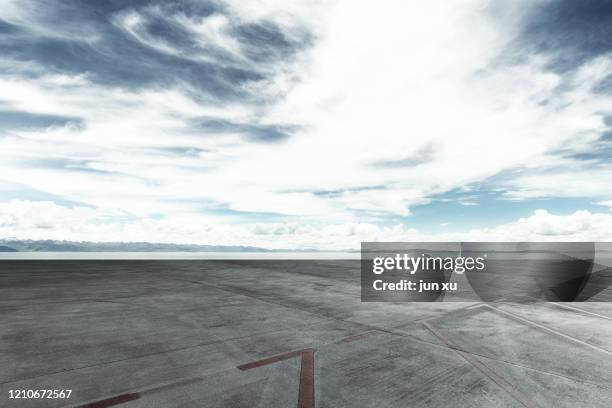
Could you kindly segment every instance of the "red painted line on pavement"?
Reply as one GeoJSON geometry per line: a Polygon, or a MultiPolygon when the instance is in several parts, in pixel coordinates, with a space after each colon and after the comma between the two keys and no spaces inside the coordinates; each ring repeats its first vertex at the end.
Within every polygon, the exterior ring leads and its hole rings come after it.
{"type": "MultiPolygon", "coordinates": [[[[243,371],[253,369],[285,360],[296,357],[301,357],[300,379],[299,383],[298,400],[298,408],[315,408],[315,390],[314,377],[315,361],[314,356],[315,350],[310,348],[300,350],[292,351],[236,366],[243,371]]],[[[369,336],[381,334],[379,331],[374,330],[363,333],[348,336],[337,341],[337,343],[349,343],[355,341],[361,340],[369,336]]]]}
{"type": "Polygon", "coordinates": [[[540,408],[536,403],[531,400],[517,389],[517,388],[473,356],[468,352],[463,350],[456,346],[445,336],[428,322],[422,321],[421,323],[448,347],[461,356],[469,363],[485,375],[494,382],[501,388],[508,393],[517,401],[527,408],[540,408]]]}
{"type": "Polygon", "coordinates": [[[302,353],[299,388],[298,401],[297,408],[315,408],[315,396],[314,373],[314,349],[307,349],[302,353]]]}
{"type": "Polygon", "coordinates": [[[304,350],[299,350],[281,354],[264,359],[255,361],[237,366],[238,369],[243,370],[247,370],[263,366],[281,361],[295,357],[301,356],[304,351],[310,349],[302,349],[304,350]]]}
{"type": "Polygon", "coordinates": [[[310,348],[299,350],[285,353],[237,366],[237,368],[243,371],[263,366],[296,357],[300,356],[301,360],[300,377],[298,395],[298,403],[297,408],[315,408],[314,395],[315,397],[314,374],[314,354],[315,350],[310,348]]]}
{"type": "Polygon", "coordinates": [[[113,406],[121,404],[130,401],[135,400],[140,398],[140,393],[128,393],[106,399],[83,405],[79,406],[79,408],[104,408],[113,406]]]}

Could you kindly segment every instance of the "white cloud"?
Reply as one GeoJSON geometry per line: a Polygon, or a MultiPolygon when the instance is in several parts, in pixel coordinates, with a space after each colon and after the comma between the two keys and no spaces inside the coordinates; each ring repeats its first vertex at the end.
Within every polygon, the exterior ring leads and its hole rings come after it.
{"type": "Polygon", "coordinates": [[[510,189],[505,194],[508,198],[517,199],[525,199],[545,197],[612,197],[612,185],[607,181],[612,179],[612,168],[608,165],[593,166],[588,163],[586,165],[574,166],[567,166],[559,168],[554,168],[554,171],[545,171],[522,175],[521,174],[503,183],[510,189]]]}
{"type": "Polygon", "coordinates": [[[229,20],[225,15],[217,14],[195,19],[184,14],[167,15],[165,10],[156,6],[147,8],[146,16],[133,10],[118,14],[115,18],[115,24],[139,42],[158,51],[171,55],[193,60],[210,61],[221,63],[231,62],[228,57],[234,57],[245,62],[245,58],[241,53],[240,43],[229,33],[229,20]],[[186,49],[179,45],[170,43],[159,36],[155,36],[148,31],[147,26],[150,15],[163,20],[168,24],[184,30],[191,34],[193,43],[186,49]],[[225,51],[224,58],[218,57],[214,58],[205,50],[209,48],[225,51]],[[200,47],[194,49],[194,45],[200,47]]]}
{"type": "Polygon", "coordinates": [[[331,223],[321,225],[304,222],[231,224],[216,218],[199,214],[186,214],[155,219],[150,217],[134,218],[129,214],[84,207],[67,208],[50,202],[36,202],[15,200],[8,203],[0,203],[0,236],[21,239],[51,239],[76,241],[125,242],[154,242],[229,245],[253,245],[266,248],[299,249],[307,248],[331,250],[358,249],[362,241],[587,241],[610,241],[612,237],[612,214],[578,211],[570,215],[553,215],[544,210],[536,210],[533,215],[498,227],[449,233],[429,234],[406,225],[381,226],[376,224],[361,222],[331,223]]]}
{"type": "MultiPolygon", "coordinates": [[[[9,224],[6,217],[16,217],[14,210],[5,209],[3,235],[33,234],[32,238],[54,233],[66,239],[113,240],[152,239],[212,243],[257,244],[264,235],[268,246],[286,246],[279,237],[291,236],[293,245],[346,247],[367,236],[388,240],[424,236],[411,229],[375,226],[389,216],[409,216],[411,206],[427,203],[432,195],[465,188],[505,171],[512,174],[497,186],[508,190],[508,198],[576,196],[603,199],[612,197],[610,166],[583,166],[568,153],[587,151],[607,129],[603,118],[612,112],[612,101],[609,95],[593,91],[599,81],[612,73],[612,59],[608,56],[588,61],[577,70],[563,75],[549,71],[547,57],[526,58],[521,63],[503,64],[497,57],[516,37],[515,29],[533,5],[521,1],[508,5],[501,16],[492,14],[484,0],[418,2],[390,1],[372,11],[372,2],[345,0],[330,2],[228,1],[232,18],[247,22],[267,19],[281,26],[287,35],[298,40],[306,29],[314,34],[314,47],[278,67],[259,67],[274,76],[244,86],[270,98],[267,103],[225,102],[199,94],[186,83],[165,89],[131,90],[97,84],[90,75],[41,74],[26,81],[17,74],[0,74],[3,109],[82,118],[84,125],[7,131],[0,140],[1,178],[95,208],[62,210],[51,207],[53,228],[36,228],[22,219],[9,224]],[[193,119],[205,117],[242,123],[297,125],[288,141],[267,144],[252,142],[243,133],[193,129],[193,119]],[[245,215],[245,226],[235,227],[216,217],[213,228],[207,211],[211,205],[239,212],[276,213],[301,219],[297,225],[275,224],[250,228],[254,220],[245,215]],[[140,221],[96,225],[97,216],[121,213],[140,221]],[[82,218],[93,226],[78,231],[73,221],[82,218]],[[379,166],[375,163],[405,161],[407,166],[379,166]],[[164,154],[173,147],[197,154],[164,154]],[[272,229],[283,234],[254,233],[272,229]],[[325,235],[342,237],[336,244],[325,235]],[[51,158],[61,164],[44,166],[51,158]]],[[[252,67],[239,42],[228,32],[229,16],[214,15],[198,20],[180,14],[163,16],[157,15],[190,31],[204,45],[211,44],[234,56],[243,67],[252,67]]],[[[116,23],[136,39],[164,53],[189,58],[208,58],[208,54],[190,53],[148,35],[142,26],[147,15],[133,10],[117,16],[116,23]]],[[[549,236],[544,225],[557,225],[555,216],[539,213],[523,221],[497,229],[469,232],[466,236],[549,236]]],[[[11,8],[11,21],[25,25],[28,13],[11,8]]],[[[572,223],[579,219],[599,220],[604,214],[575,213],[572,223]]],[[[589,224],[584,236],[605,234],[595,225],[589,224]]],[[[6,59],[2,62],[17,72],[24,66],[6,59]]],[[[30,65],[27,69],[45,73],[45,67],[30,65]]],[[[579,228],[566,233],[582,237],[579,228]]]]}
{"type": "Polygon", "coordinates": [[[612,212],[612,200],[608,200],[610,201],[604,201],[598,202],[595,204],[606,206],[608,206],[612,212]]]}
{"type": "MultiPolygon", "coordinates": [[[[610,96],[593,92],[596,81],[611,73],[608,57],[588,62],[575,73],[562,76],[547,69],[549,61],[545,57],[532,58],[516,65],[499,64],[497,53],[516,37],[508,21],[519,20],[529,5],[509,10],[503,22],[492,18],[485,8],[486,2],[470,1],[457,3],[454,7],[433,3],[415,5],[404,2],[389,2],[373,18],[369,4],[341,0],[327,13],[318,30],[322,35],[319,42],[310,52],[310,63],[302,68],[302,82],[290,91],[286,98],[267,114],[268,121],[304,123],[306,129],[284,144],[267,150],[265,165],[257,165],[261,151],[246,151],[241,160],[228,164],[226,179],[249,179],[252,184],[272,180],[271,186],[279,182],[276,176],[292,168],[288,183],[294,188],[335,190],[385,184],[387,191],[367,193],[372,198],[365,208],[374,207],[391,214],[406,215],[410,205],[426,200],[428,196],[482,181],[503,171],[528,168],[557,170],[560,165],[578,165],[576,160],[564,159],[555,151],[578,152],[591,145],[606,128],[602,118],[610,112],[610,96]],[[394,161],[415,157],[414,166],[373,168],[370,164],[387,160],[394,161]],[[428,146],[434,146],[432,157],[419,162],[418,153],[428,146]]],[[[576,175],[571,186],[542,176],[534,190],[534,176],[512,178],[505,186],[513,191],[532,190],[532,196],[610,196],[606,169],[594,168],[576,175]],[[578,181],[587,177],[588,186],[577,186],[578,181]]],[[[345,193],[329,199],[342,202],[346,209],[363,209],[362,194],[345,193]]]]}

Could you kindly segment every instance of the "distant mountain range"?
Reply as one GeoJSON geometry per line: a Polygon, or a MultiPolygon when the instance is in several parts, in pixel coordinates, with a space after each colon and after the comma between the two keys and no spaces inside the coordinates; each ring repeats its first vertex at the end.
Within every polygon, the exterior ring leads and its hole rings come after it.
{"type": "Polygon", "coordinates": [[[49,240],[32,240],[0,239],[0,252],[278,252],[280,251],[256,247],[246,246],[200,245],[190,244],[174,244],[139,242],[84,242],[49,240]]]}

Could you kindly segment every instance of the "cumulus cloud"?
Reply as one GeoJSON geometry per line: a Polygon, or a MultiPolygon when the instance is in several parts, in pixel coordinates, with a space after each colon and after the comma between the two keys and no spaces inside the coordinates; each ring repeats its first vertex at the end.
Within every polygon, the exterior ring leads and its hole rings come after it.
{"type": "Polygon", "coordinates": [[[248,223],[232,224],[218,218],[196,214],[185,214],[159,218],[147,217],[135,218],[126,213],[120,213],[85,207],[64,207],[51,202],[14,200],[0,205],[0,236],[21,239],[46,239],[80,241],[114,242],[121,241],[125,242],[200,243],[214,243],[220,245],[255,245],[275,249],[305,249],[334,250],[359,249],[362,241],[576,241],[608,241],[612,239],[612,214],[581,211],[568,215],[553,215],[544,210],[537,210],[530,216],[492,228],[477,229],[461,232],[432,234],[401,224],[386,226],[365,222],[332,223],[319,225],[302,222],[288,222],[248,223]]]}

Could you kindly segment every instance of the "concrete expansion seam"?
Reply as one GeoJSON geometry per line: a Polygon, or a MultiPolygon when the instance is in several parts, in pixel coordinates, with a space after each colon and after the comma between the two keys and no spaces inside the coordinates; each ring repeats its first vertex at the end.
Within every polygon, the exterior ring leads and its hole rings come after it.
{"type": "Polygon", "coordinates": [[[462,350],[457,347],[439,331],[429,323],[425,321],[420,322],[446,345],[450,349],[459,355],[475,368],[486,376],[518,402],[527,408],[539,408],[539,406],[520,391],[516,387],[469,353],[462,350]]]}
{"type": "Polygon", "coordinates": [[[567,305],[563,302],[550,302],[553,304],[559,307],[564,308],[570,310],[577,311],[586,314],[601,318],[608,320],[612,320],[612,317],[607,316],[596,313],[579,308],[572,306],[567,305]]]}
{"type": "Polygon", "coordinates": [[[549,333],[551,333],[563,338],[590,348],[597,351],[605,354],[612,357],[612,352],[592,344],[576,338],[544,325],[533,321],[513,313],[487,304],[483,304],[482,307],[489,308],[489,309],[507,316],[513,319],[540,329],[549,333]]]}

